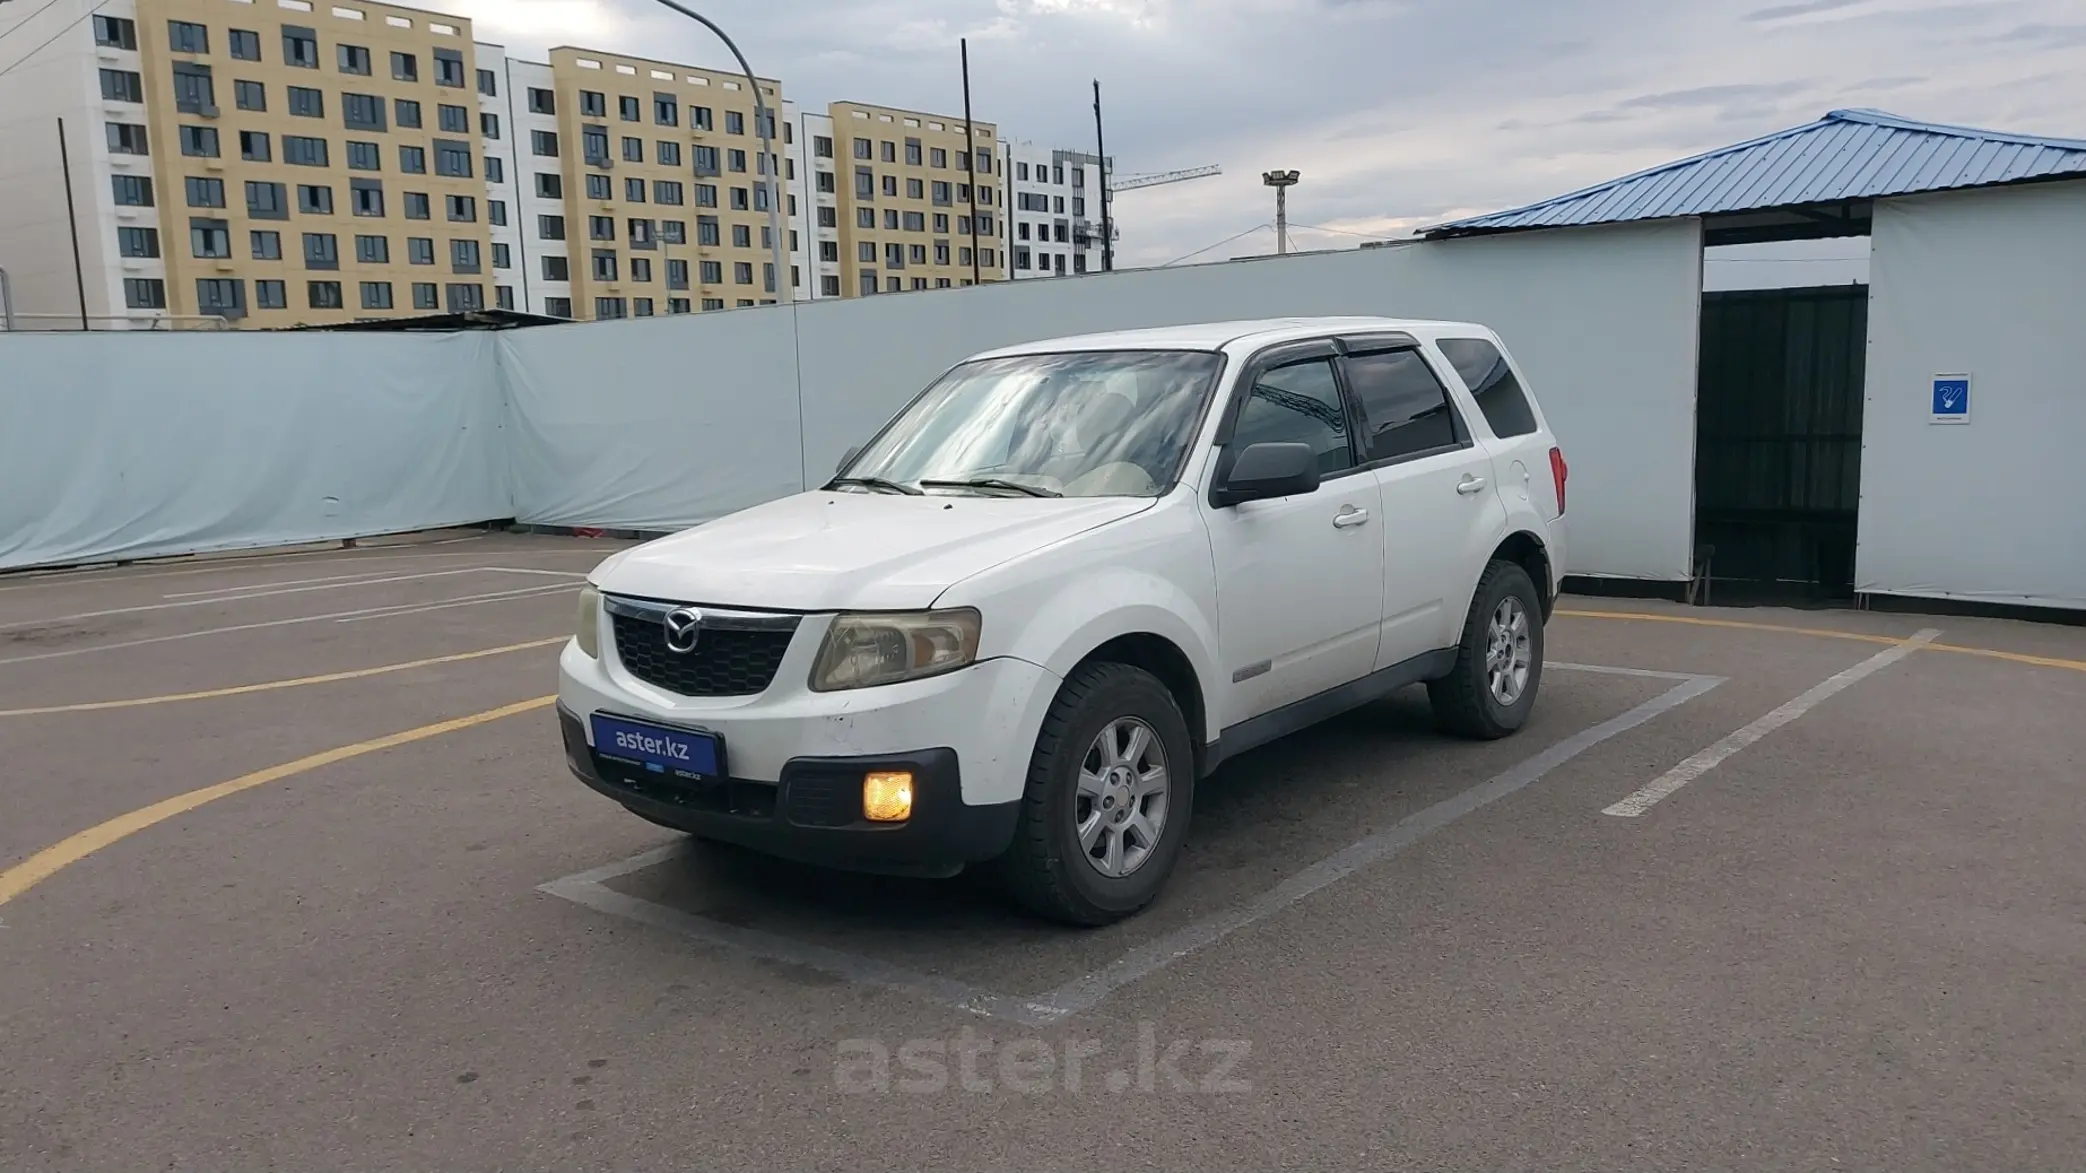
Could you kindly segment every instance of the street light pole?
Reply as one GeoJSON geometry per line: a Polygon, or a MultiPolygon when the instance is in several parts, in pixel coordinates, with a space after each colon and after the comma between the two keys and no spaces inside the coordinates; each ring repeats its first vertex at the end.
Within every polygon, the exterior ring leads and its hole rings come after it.
{"type": "Polygon", "coordinates": [[[1286,204],[1287,189],[1299,182],[1300,174],[1297,170],[1276,170],[1263,173],[1263,183],[1276,189],[1277,205],[1276,227],[1278,236],[1278,255],[1286,255],[1289,250],[1286,204]]]}
{"type": "Polygon", "coordinates": [[[673,0],[657,0],[661,4],[702,24],[722,40],[733,54],[752,89],[757,128],[768,167],[767,180],[770,195],[768,213],[778,305],[792,302],[793,285],[787,261],[786,240],[782,210],[784,203],[782,180],[784,165],[781,156],[772,149],[772,128],[780,112],[770,112],[763,101],[760,83],[743,54],[727,34],[711,20],[673,0]]]}

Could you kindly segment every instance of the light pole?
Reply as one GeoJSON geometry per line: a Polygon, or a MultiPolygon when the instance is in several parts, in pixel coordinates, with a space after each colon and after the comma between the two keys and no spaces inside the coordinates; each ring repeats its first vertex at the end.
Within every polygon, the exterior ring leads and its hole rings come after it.
{"type": "Polygon", "coordinates": [[[769,112],[764,103],[760,83],[743,54],[727,34],[709,19],[673,0],[657,0],[663,5],[699,22],[720,38],[734,55],[752,90],[755,104],[756,123],[766,163],[769,192],[769,221],[778,305],[792,302],[793,287],[787,262],[786,241],[782,212],[784,197],[782,185],[783,160],[772,148],[772,124],[777,116],[769,112]]]}
{"type": "Polygon", "coordinates": [[[1274,170],[1263,173],[1263,183],[1276,190],[1277,207],[1276,226],[1278,237],[1278,255],[1286,255],[1288,251],[1288,239],[1286,205],[1286,195],[1288,188],[1299,183],[1300,173],[1296,170],[1274,170]]]}

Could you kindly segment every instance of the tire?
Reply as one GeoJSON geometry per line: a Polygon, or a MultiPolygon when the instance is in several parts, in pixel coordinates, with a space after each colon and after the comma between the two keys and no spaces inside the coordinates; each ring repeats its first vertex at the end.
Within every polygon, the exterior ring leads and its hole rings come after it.
{"type": "Polygon", "coordinates": [[[1534,706],[1540,683],[1544,653],[1544,625],[1540,593],[1524,568],[1508,561],[1490,561],[1479,581],[1459,642],[1455,666],[1448,675],[1428,682],[1429,699],[1438,725],[1449,733],[1476,739],[1499,739],[1517,732],[1526,722],[1534,706]],[[1510,612],[1518,609],[1521,638],[1515,638],[1510,612]],[[1502,653],[1509,657],[1502,671],[1495,673],[1495,659],[1502,653]],[[1518,662],[1524,671],[1516,673],[1513,667],[1518,662]]]}
{"type": "Polygon", "coordinates": [[[1045,717],[1032,757],[1014,841],[998,866],[1015,900],[1040,917],[1081,926],[1104,925],[1135,914],[1155,899],[1173,868],[1188,832],[1196,778],[1192,742],[1178,706],[1162,682],[1143,670],[1114,662],[1083,666],[1066,680],[1045,717]],[[1164,765],[1164,791],[1150,791],[1153,765],[1164,765]],[[1110,733],[1115,757],[1104,756],[1103,732],[1110,733]],[[1080,841],[1083,823],[1092,835],[1091,850],[1080,841]],[[1082,774],[1100,783],[1081,786],[1082,774]]]}

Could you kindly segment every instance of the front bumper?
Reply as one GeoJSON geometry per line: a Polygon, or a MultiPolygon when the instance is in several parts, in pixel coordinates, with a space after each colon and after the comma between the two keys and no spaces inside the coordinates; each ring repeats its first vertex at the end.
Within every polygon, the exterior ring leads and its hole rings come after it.
{"type": "Polygon", "coordinates": [[[700,784],[667,778],[595,754],[583,719],[560,704],[558,714],[568,766],[583,783],[654,823],[807,863],[853,870],[946,873],[999,856],[1012,843],[1020,802],[973,806],[963,802],[958,755],[948,747],[855,758],[795,758],[784,764],[776,783],[730,778],[700,784]],[[865,772],[909,769],[915,777],[912,817],[900,824],[869,823],[861,813],[861,785],[865,772]]]}

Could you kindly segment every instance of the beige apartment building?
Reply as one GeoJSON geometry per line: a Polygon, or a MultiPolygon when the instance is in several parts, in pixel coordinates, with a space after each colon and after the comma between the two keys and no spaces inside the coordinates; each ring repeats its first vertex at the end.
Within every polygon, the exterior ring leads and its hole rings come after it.
{"type": "Polygon", "coordinates": [[[845,296],[951,287],[1004,279],[999,235],[1002,221],[998,162],[1001,153],[995,124],[974,121],[968,138],[963,119],[851,102],[835,102],[829,108],[836,159],[842,286],[845,296]]]}

